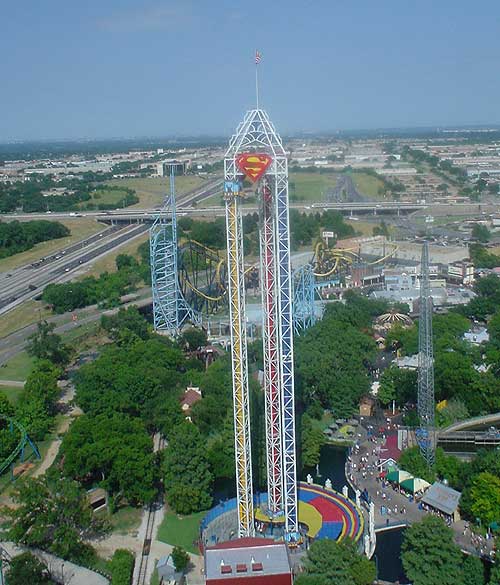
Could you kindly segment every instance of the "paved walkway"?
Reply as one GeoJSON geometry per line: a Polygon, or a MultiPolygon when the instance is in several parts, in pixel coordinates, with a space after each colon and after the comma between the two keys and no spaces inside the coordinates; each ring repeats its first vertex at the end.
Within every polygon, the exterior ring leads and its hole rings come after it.
{"type": "Polygon", "coordinates": [[[9,541],[0,543],[10,556],[14,557],[28,550],[45,562],[53,577],[60,583],[64,583],[64,585],[109,585],[109,580],[105,577],[95,572],[45,552],[34,549],[29,549],[17,546],[9,541]]]}
{"type": "MultiPolygon", "coordinates": [[[[368,439],[365,430],[360,427],[357,444],[353,449],[346,466],[346,472],[351,483],[361,491],[366,488],[371,499],[375,505],[375,519],[376,531],[392,526],[409,524],[420,521],[430,512],[419,509],[418,504],[415,500],[411,501],[403,492],[387,483],[385,485],[378,477],[377,463],[383,455],[383,447],[385,443],[385,436],[368,439]],[[382,507],[387,510],[387,514],[382,514],[382,507]]],[[[465,551],[478,555],[489,557],[494,545],[494,539],[486,539],[480,535],[474,533],[467,522],[462,520],[451,524],[457,544],[465,551]]]]}
{"type": "Polygon", "coordinates": [[[0,386],[16,387],[23,388],[24,388],[25,381],[2,380],[0,380],[0,386]]]}

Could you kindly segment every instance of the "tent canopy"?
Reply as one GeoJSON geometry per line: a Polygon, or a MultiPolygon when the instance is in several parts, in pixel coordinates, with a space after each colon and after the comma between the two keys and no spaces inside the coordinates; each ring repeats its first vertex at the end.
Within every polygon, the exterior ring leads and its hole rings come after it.
{"type": "Polygon", "coordinates": [[[408,491],[412,492],[414,494],[418,492],[423,491],[429,487],[430,485],[428,482],[420,478],[410,478],[412,479],[407,479],[401,482],[401,487],[408,491]]]}
{"type": "Polygon", "coordinates": [[[397,470],[397,469],[390,472],[385,476],[388,481],[400,484],[404,481],[409,479],[413,479],[413,476],[409,473],[403,470],[397,470]]]}

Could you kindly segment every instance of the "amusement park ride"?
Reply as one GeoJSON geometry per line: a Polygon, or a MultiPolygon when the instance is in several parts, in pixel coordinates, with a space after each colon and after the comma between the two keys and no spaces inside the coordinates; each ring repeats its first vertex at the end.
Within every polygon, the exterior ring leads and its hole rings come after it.
{"type": "Polygon", "coordinates": [[[259,204],[260,284],[262,307],[262,335],[263,341],[267,467],[267,498],[266,517],[284,525],[284,536],[291,544],[299,539],[296,466],[293,353],[293,337],[315,323],[315,278],[326,278],[360,258],[354,250],[333,251],[321,244],[317,247],[313,261],[292,272],[290,253],[290,238],[288,188],[288,161],[282,142],[267,113],[258,107],[247,113],[229,142],[224,161],[224,192],[227,246],[227,259],[197,242],[189,242],[179,247],[177,236],[174,176],[170,176],[170,194],[150,231],[154,326],[156,330],[176,337],[187,322],[198,325],[225,303],[229,304],[229,320],[231,339],[238,522],[238,535],[242,537],[254,535],[254,507],[247,357],[247,328],[245,295],[247,274],[255,267],[244,266],[242,209],[249,186],[256,192],[259,204]]]}

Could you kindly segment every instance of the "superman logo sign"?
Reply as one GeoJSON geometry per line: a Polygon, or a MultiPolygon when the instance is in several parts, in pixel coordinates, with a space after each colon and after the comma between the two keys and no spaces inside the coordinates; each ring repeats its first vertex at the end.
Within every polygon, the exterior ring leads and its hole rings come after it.
{"type": "Polygon", "coordinates": [[[254,183],[259,180],[268,168],[272,161],[272,157],[266,154],[257,154],[245,153],[237,156],[236,163],[238,167],[250,181],[254,183]]]}

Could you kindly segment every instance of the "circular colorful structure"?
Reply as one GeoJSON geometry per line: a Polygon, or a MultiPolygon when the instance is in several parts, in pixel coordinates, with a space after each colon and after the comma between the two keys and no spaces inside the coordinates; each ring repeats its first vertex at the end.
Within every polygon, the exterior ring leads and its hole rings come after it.
{"type": "MultiPolygon", "coordinates": [[[[352,501],[331,489],[324,488],[318,485],[301,482],[298,485],[298,515],[299,523],[305,530],[305,534],[311,539],[329,538],[335,540],[341,540],[349,538],[356,542],[360,539],[364,528],[364,521],[362,513],[352,501]]],[[[279,525],[284,523],[284,516],[272,518],[266,515],[265,509],[262,505],[255,513],[255,519],[264,526],[268,524],[279,525]]]]}
{"type": "Polygon", "coordinates": [[[364,521],[362,513],[352,501],[337,492],[313,484],[299,483],[298,495],[299,503],[299,522],[308,527],[307,534],[312,539],[329,538],[335,540],[341,540],[347,537],[356,542],[360,539],[364,528],[364,521]]]}
{"type": "MultiPolygon", "coordinates": [[[[364,531],[364,519],[361,510],[349,499],[331,489],[325,488],[319,485],[300,482],[297,487],[298,499],[298,516],[301,538],[293,544],[299,545],[306,537],[311,540],[326,538],[339,541],[348,538],[358,543],[364,531]]],[[[235,498],[220,504],[208,512],[201,524],[201,546],[211,546],[217,543],[237,538],[237,500],[235,498]]],[[[284,515],[272,516],[268,513],[267,502],[267,493],[256,495],[254,502],[256,533],[264,537],[282,539],[285,533],[285,520],[284,515]]]]}

